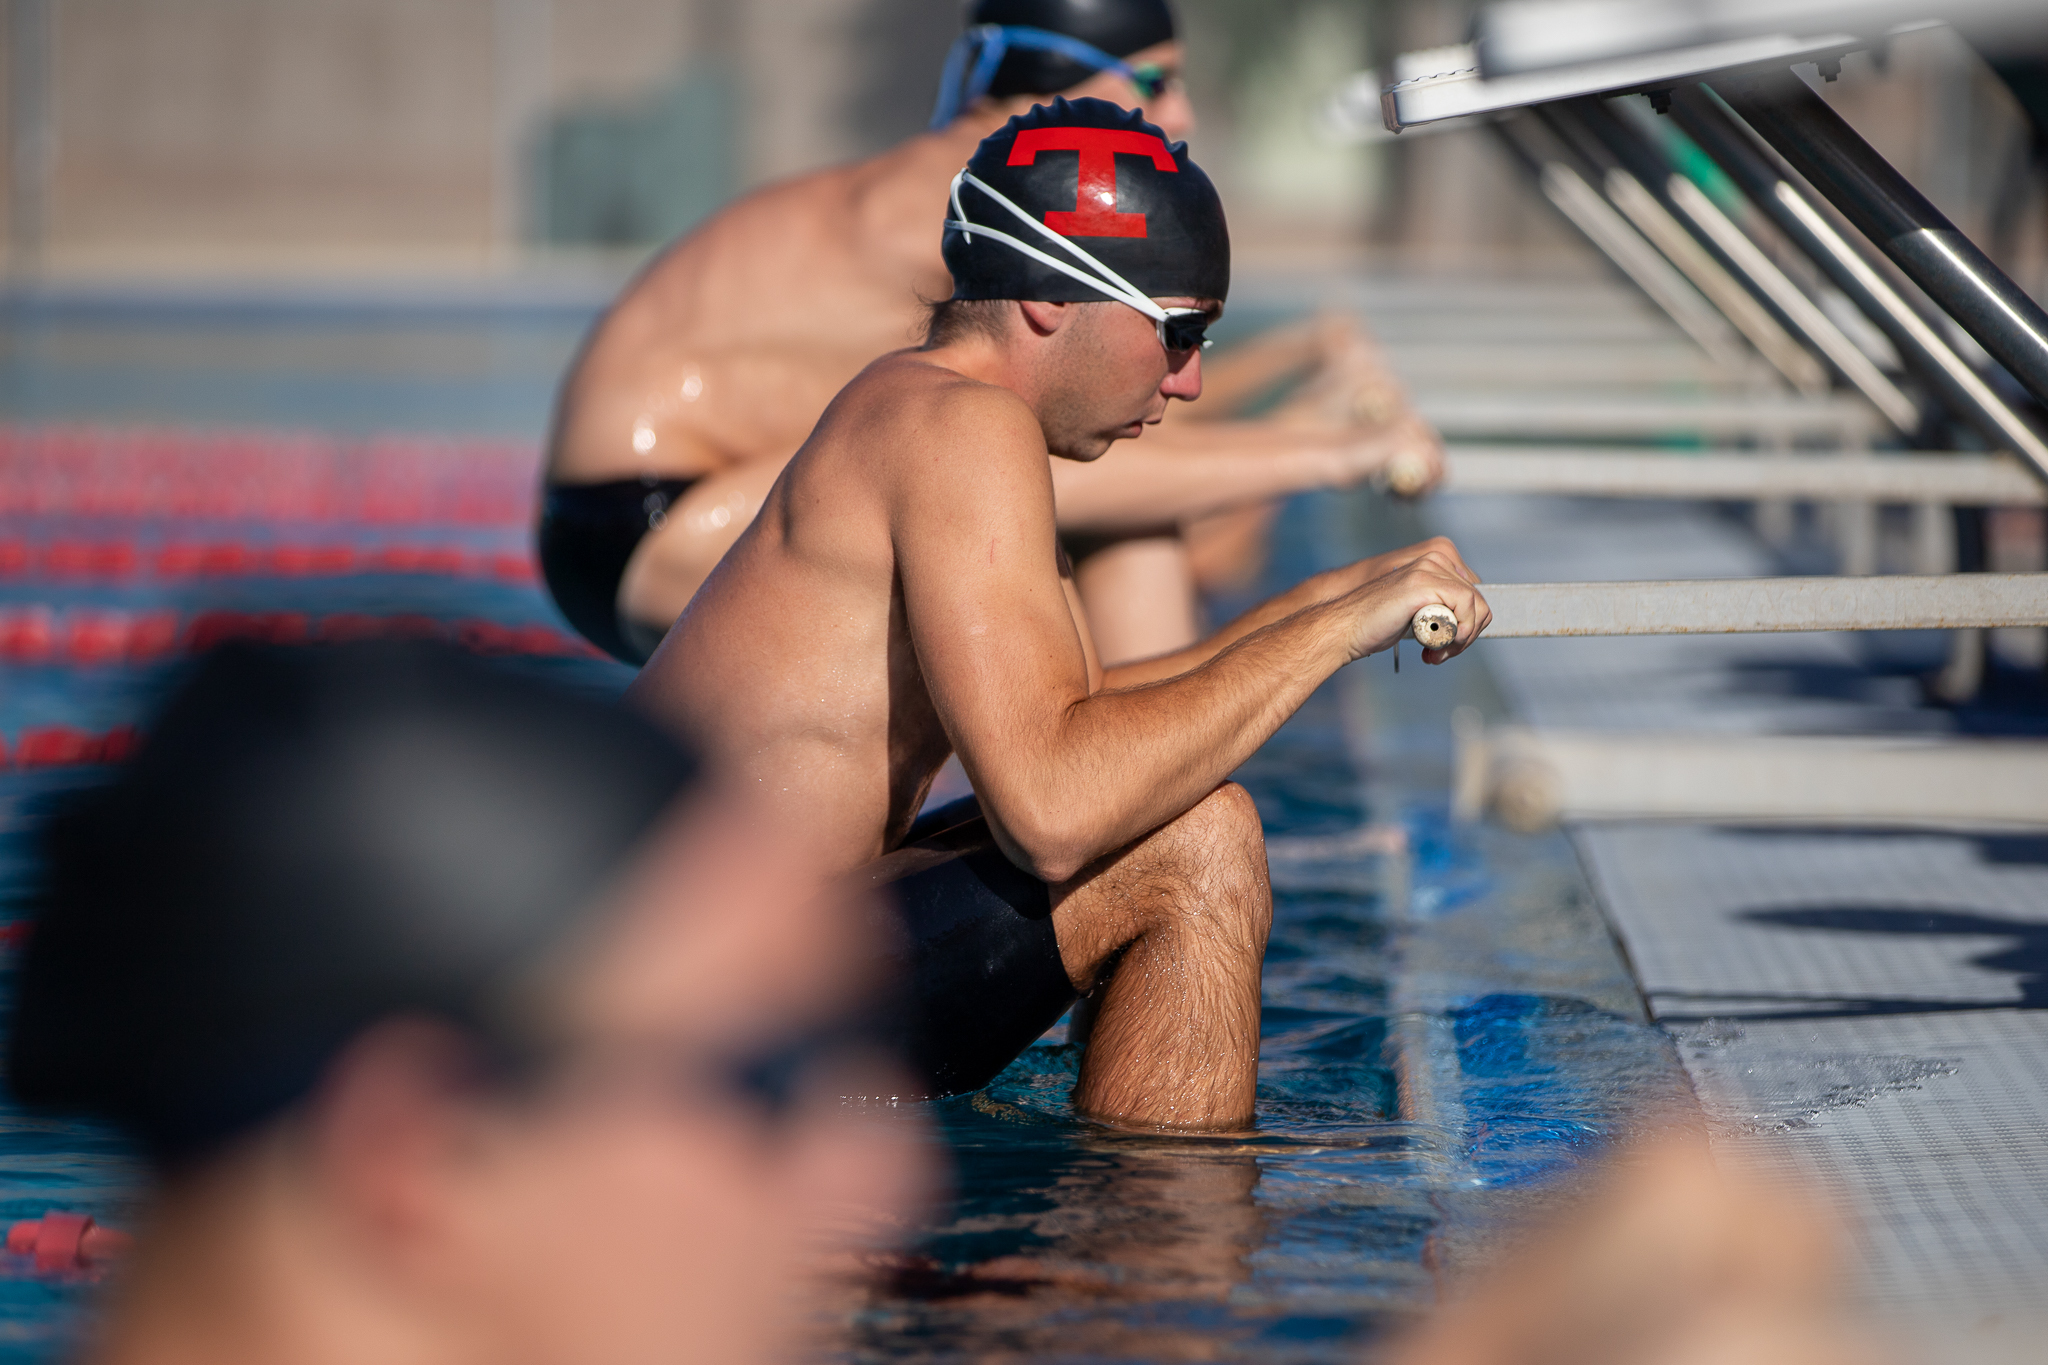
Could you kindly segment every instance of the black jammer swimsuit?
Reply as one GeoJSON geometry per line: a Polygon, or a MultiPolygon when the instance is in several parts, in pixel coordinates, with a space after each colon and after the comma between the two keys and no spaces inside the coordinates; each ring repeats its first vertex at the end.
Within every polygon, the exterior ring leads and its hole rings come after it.
{"type": "Polygon", "coordinates": [[[661,634],[620,617],[616,598],[626,567],[643,537],[661,525],[669,509],[697,479],[656,479],[644,477],[596,484],[547,484],[538,531],[538,555],[545,583],[564,617],[589,641],[621,661],[638,666],[646,662],[661,634]]]}
{"type": "Polygon", "coordinates": [[[893,964],[907,997],[898,1041],[906,1061],[934,1098],[981,1089],[1058,1020],[1078,997],[1062,962],[1053,928],[1048,887],[1009,861],[994,841],[976,799],[970,796],[921,815],[905,842],[956,853],[954,858],[905,876],[890,884],[900,924],[893,964]]]}

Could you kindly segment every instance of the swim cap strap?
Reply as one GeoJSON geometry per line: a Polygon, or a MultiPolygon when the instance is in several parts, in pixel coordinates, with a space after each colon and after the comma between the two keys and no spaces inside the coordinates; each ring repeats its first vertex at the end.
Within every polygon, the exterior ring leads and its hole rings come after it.
{"type": "Polygon", "coordinates": [[[1113,270],[1071,240],[1055,232],[964,168],[954,177],[950,193],[955,216],[944,225],[947,229],[960,231],[971,244],[976,233],[995,239],[1050,267],[1096,289],[1113,300],[1127,304],[1157,322],[1167,318],[1166,311],[1113,270]],[[1008,234],[967,220],[960,198],[960,185],[965,182],[995,201],[1028,226],[1100,274],[1094,277],[1008,234]]]}
{"type": "Polygon", "coordinates": [[[988,91],[1007,52],[1012,49],[1050,52],[1102,72],[1111,72],[1133,80],[1137,74],[1124,61],[1082,40],[1050,30],[1027,26],[984,24],[965,29],[949,51],[942,73],[940,90],[930,124],[932,130],[942,129],[988,91]]]}

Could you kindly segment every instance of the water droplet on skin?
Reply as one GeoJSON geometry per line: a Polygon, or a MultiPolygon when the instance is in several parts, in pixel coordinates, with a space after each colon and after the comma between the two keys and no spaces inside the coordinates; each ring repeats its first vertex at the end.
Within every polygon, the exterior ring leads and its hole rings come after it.
{"type": "Polygon", "coordinates": [[[681,397],[687,402],[694,402],[701,396],[703,389],[703,381],[700,375],[693,372],[686,377],[680,389],[681,397]]]}
{"type": "Polygon", "coordinates": [[[656,443],[656,434],[645,422],[635,425],[631,439],[633,448],[637,453],[645,454],[652,450],[656,443]]]}

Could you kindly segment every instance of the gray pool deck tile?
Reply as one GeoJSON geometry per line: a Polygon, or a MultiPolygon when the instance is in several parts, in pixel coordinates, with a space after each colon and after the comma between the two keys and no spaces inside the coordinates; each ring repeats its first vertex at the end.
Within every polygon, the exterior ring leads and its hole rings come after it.
{"type": "MultiPolygon", "coordinates": [[[[2048,1315],[2048,837],[1606,823],[1571,830],[1593,887],[1629,956],[1654,1018],[1671,1031],[1726,1162],[1833,1200],[1844,1211],[1855,1290],[1875,1318],[1894,1324],[1908,1358],[1949,1361],[2037,1360],[2048,1315]]],[[[1480,646],[1519,720],[1547,726],[1692,733],[1938,733],[1955,729],[1949,713],[1923,705],[1913,679],[1874,671],[1857,636],[1786,635],[1681,638],[1489,641],[1480,646]]],[[[1584,581],[1761,575],[1777,571],[1773,555],[1738,522],[1703,505],[1446,495],[1432,513],[1478,570],[1493,581],[1584,581]]]]}

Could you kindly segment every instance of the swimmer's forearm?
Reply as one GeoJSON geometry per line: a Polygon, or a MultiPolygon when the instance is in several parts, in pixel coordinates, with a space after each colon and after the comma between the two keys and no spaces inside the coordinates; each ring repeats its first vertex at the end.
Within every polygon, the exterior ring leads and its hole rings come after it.
{"type": "Polygon", "coordinates": [[[1312,605],[1343,596],[1384,571],[1385,555],[1315,575],[1293,588],[1250,609],[1204,639],[1180,651],[1107,669],[1104,681],[1105,688],[1133,687],[1173,677],[1202,666],[1245,638],[1312,605]]]}
{"type": "Polygon", "coordinates": [[[1174,525],[1189,519],[1311,490],[1341,486],[1361,476],[1346,455],[1348,441],[1317,433],[1291,432],[1262,423],[1192,425],[1174,436],[1153,428],[1135,442],[1121,442],[1102,458],[1087,464],[1055,459],[1053,476],[1060,529],[1100,534],[1139,533],[1174,525]]]}
{"type": "Polygon", "coordinates": [[[1349,661],[1354,630],[1339,607],[1321,602],[1246,637],[1197,669],[1156,683],[1097,693],[1068,707],[1034,759],[1027,749],[1007,745],[1003,762],[989,764],[963,753],[998,838],[1012,859],[1049,882],[1066,881],[1093,859],[1124,845],[1193,807],[1238,767],[1297,710],[1323,681],[1349,661]]]}
{"type": "Polygon", "coordinates": [[[1424,662],[1440,662],[1469,647],[1491,618],[1471,574],[1448,541],[1434,540],[1319,576],[1297,592],[1307,595],[1344,589],[1242,635],[1199,666],[1166,679],[1056,701],[1050,711],[1018,712],[1014,698],[987,733],[998,741],[985,747],[969,734],[960,752],[1007,853],[1049,881],[1064,881],[1092,860],[1189,809],[1248,758],[1323,682],[1346,663],[1386,648],[1408,632],[1418,609],[1447,606],[1462,626],[1455,647],[1424,652],[1424,662]]]}
{"type": "Polygon", "coordinates": [[[1176,411],[1172,420],[1199,422],[1223,417],[1267,394],[1283,381],[1302,374],[1323,359],[1327,348],[1318,319],[1311,318],[1275,327],[1204,358],[1203,396],[1199,404],[1176,411]]]}

